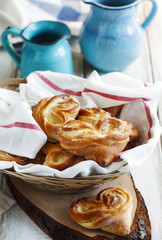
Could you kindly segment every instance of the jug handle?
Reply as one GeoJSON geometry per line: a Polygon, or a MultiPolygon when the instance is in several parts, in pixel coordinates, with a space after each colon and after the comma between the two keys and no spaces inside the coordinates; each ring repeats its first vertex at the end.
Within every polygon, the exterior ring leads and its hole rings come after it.
{"type": "Polygon", "coordinates": [[[142,27],[145,31],[146,29],[149,25],[153,19],[156,13],[158,8],[158,4],[157,4],[156,0],[150,0],[152,3],[152,7],[151,11],[145,20],[142,24],[142,27]]]}
{"type": "Polygon", "coordinates": [[[12,58],[15,62],[16,63],[18,68],[20,69],[21,56],[20,55],[16,50],[12,44],[10,42],[8,38],[9,33],[10,34],[13,34],[18,36],[22,38],[22,34],[21,36],[22,29],[19,28],[15,26],[11,26],[7,28],[3,33],[1,38],[2,44],[4,48],[12,58]]]}

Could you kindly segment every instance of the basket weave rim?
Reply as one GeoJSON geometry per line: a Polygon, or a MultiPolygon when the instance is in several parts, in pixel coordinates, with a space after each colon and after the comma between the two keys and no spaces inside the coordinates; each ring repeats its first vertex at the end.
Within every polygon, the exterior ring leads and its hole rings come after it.
{"type": "Polygon", "coordinates": [[[15,89],[19,87],[19,84],[24,83],[26,83],[26,78],[11,78],[4,80],[0,82],[0,88],[5,88],[10,89],[14,87],[15,87],[15,89]]]}
{"type": "Polygon", "coordinates": [[[112,177],[116,177],[123,174],[123,173],[116,171],[106,174],[99,174],[87,176],[77,176],[73,178],[63,178],[51,176],[38,176],[25,173],[23,173],[17,172],[11,169],[5,169],[0,171],[2,171],[2,172],[7,174],[21,176],[23,178],[27,178],[29,177],[33,179],[33,180],[35,179],[40,180],[38,179],[43,180],[41,179],[51,180],[56,179],[54,180],[59,180],[61,179],[67,181],[67,180],[69,181],[88,180],[96,180],[96,181],[100,179],[108,179],[112,177]]]}

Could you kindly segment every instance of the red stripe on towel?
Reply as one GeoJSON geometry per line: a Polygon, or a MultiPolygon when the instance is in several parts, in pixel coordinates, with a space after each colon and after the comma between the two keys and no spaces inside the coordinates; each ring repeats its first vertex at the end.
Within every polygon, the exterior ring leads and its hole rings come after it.
{"type": "MultiPolygon", "coordinates": [[[[121,101],[125,101],[127,102],[136,100],[141,98],[141,99],[145,101],[149,101],[152,100],[148,98],[136,97],[127,97],[114,95],[101,92],[96,91],[91,89],[85,88],[83,91],[84,92],[89,92],[94,93],[103,97],[115,100],[121,101]]],[[[38,76],[41,80],[49,86],[57,91],[58,91],[68,94],[76,96],[82,96],[82,91],[72,91],[72,90],[60,88],[60,87],[56,85],[52,82],[49,80],[44,76],[38,72],[34,72],[34,74],[38,76]]]]}
{"type": "Polygon", "coordinates": [[[7,125],[0,125],[0,127],[7,128],[17,127],[18,128],[25,128],[29,129],[42,131],[42,129],[38,126],[34,124],[21,122],[14,122],[14,123],[7,125]]]}
{"type": "Polygon", "coordinates": [[[58,91],[71,95],[77,96],[81,96],[82,94],[82,92],[80,91],[73,91],[68,89],[64,89],[59,87],[45,77],[38,72],[34,72],[34,74],[38,76],[41,80],[49,86],[57,91],[58,91]]]}
{"type": "Polygon", "coordinates": [[[129,101],[127,102],[132,101],[139,99],[141,99],[145,101],[149,101],[152,100],[148,98],[136,97],[127,97],[114,95],[101,92],[100,92],[93,90],[85,88],[84,91],[85,92],[89,92],[94,93],[103,97],[115,100],[124,101],[129,101]]]}

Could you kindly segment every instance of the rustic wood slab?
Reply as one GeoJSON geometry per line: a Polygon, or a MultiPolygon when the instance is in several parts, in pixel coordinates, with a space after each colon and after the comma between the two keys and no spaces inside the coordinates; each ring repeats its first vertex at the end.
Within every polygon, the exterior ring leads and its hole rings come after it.
{"type": "Polygon", "coordinates": [[[17,178],[10,177],[6,177],[8,185],[14,197],[19,205],[38,226],[48,235],[55,240],[74,240],[108,240],[112,239],[117,240],[135,240],[139,239],[150,240],[151,238],[151,226],[146,206],[143,198],[140,193],[135,187],[132,178],[130,174],[125,174],[112,181],[108,181],[96,188],[91,190],[75,194],[61,194],[42,191],[31,186],[24,182],[24,181],[17,178]],[[77,224],[70,219],[68,214],[68,210],[70,205],[73,200],[78,198],[82,196],[95,198],[98,192],[110,186],[114,186],[121,187],[128,191],[132,196],[134,200],[134,205],[132,219],[132,223],[131,232],[129,236],[123,237],[112,235],[100,230],[90,230],[82,227],[77,224]]]}

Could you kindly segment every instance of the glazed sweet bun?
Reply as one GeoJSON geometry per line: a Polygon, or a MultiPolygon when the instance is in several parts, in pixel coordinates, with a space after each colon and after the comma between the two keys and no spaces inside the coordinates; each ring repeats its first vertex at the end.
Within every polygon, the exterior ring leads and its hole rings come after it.
{"type": "Polygon", "coordinates": [[[61,150],[57,151],[53,148],[52,152],[47,154],[46,159],[44,164],[57,169],[62,170],[75,164],[74,162],[81,161],[84,159],[96,161],[100,166],[105,167],[111,164],[117,155],[124,150],[133,147],[127,144],[139,137],[139,133],[131,122],[114,117],[112,117],[110,113],[102,109],[94,108],[80,109],[80,105],[77,99],[70,95],[59,95],[54,97],[48,97],[41,100],[33,110],[33,116],[42,129],[46,134],[48,138],[48,142],[59,142],[61,150]],[[73,161],[76,156],[79,156],[77,160],[73,161]],[[61,164],[61,158],[63,162],[61,164]],[[57,167],[56,161],[58,165],[57,167]]]}
{"type": "MultiPolygon", "coordinates": [[[[102,131],[107,127],[111,127],[109,123],[109,125],[107,125],[107,119],[112,119],[112,121],[119,120],[117,123],[119,125],[115,127],[121,128],[119,127],[121,127],[120,123],[124,121],[128,124],[131,131],[129,137],[131,142],[139,137],[139,133],[137,129],[135,129],[134,125],[130,122],[126,120],[121,120],[121,121],[117,118],[114,117],[114,119],[110,113],[102,109],[92,108],[90,108],[86,109],[81,109],[80,111],[77,119],[82,121],[91,123],[92,124],[94,128],[99,129],[97,130],[102,131]]],[[[121,106],[120,107],[121,109],[121,106]]]]}
{"type": "MultiPolygon", "coordinates": [[[[114,118],[108,115],[107,117],[103,118],[98,117],[98,119],[93,120],[90,116],[90,121],[88,122],[86,115],[86,122],[79,120],[73,120],[66,123],[60,129],[58,136],[60,142],[62,147],[72,153],[78,155],[83,156],[87,159],[94,160],[100,165],[104,167],[108,166],[114,159],[125,147],[130,140],[130,136],[132,131],[132,126],[126,121],[120,119],[114,118]]],[[[85,116],[80,118],[82,119],[85,118],[85,116]]],[[[104,113],[101,111],[102,115],[104,113]]]]}
{"type": "Polygon", "coordinates": [[[59,141],[58,140],[58,132],[61,126],[65,123],[70,120],[75,119],[78,114],[80,107],[80,105],[78,101],[75,97],[68,95],[60,95],[58,96],[45,98],[40,101],[34,109],[33,112],[33,116],[39,125],[46,134],[48,138],[48,141],[55,142],[59,141]]]}
{"type": "Polygon", "coordinates": [[[106,232],[116,234],[122,236],[124,236],[130,233],[132,222],[133,200],[131,196],[128,192],[121,188],[114,187],[110,187],[101,191],[98,195],[96,199],[88,197],[83,197],[73,201],[69,209],[69,215],[71,219],[80,225],[86,228],[91,229],[100,229],[106,232]]]}
{"type": "Polygon", "coordinates": [[[44,165],[48,166],[52,168],[57,169],[61,171],[78,163],[85,160],[85,158],[83,157],[77,156],[73,154],[62,148],[60,144],[58,143],[51,143],[47,142],[43,147],[41,150],[42,154],[45,155],[45,160],[43,164],[44,165]]]}

